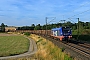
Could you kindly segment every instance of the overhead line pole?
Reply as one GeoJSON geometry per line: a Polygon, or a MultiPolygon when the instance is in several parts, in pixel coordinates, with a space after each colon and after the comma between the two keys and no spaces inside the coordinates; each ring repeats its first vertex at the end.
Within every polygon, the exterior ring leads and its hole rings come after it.
{"type": "Polygon", "coordinates": [[[79,18],[77,18],[78,20],[78,34],[77,32],[78,35],[77,40],[79,37],[79,18]]]}
{"type": "Polygon", "coordinates": [[[46,18],[46,31],[45,32],[47,36],[47,16],[46,18]]]}
{"type": "MultiPolygon", "coordinates": [[[[48,22],[47,21],[48,17],[45,18],[46,24],[46,29],[45,33],[47,36],[47,26],[48,22]]],[[[56,18],[54,17],[50,17],[53,18],[54,18],[54,19],[49,22],[51,22],[56,18]]]]}
{"type": "MultiPolygon", "coordinates": [[[[77,40],[79,37],[79,20],[81,19],[77,18],[72,18],[74,19],[78,19],[77,31],[77,40]]],[[[70,19],[72,21],[69,17],[68,19],[70,19]]]]}

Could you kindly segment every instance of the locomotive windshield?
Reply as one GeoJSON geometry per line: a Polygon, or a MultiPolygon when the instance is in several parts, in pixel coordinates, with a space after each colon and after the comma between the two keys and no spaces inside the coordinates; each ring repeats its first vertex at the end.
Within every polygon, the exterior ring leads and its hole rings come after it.
{"type": "Polygon", "coordinates": [[[62,30],[64,33],[69,33],[70,32],[70,28],[68,27],[63,27],[62,30]]]}

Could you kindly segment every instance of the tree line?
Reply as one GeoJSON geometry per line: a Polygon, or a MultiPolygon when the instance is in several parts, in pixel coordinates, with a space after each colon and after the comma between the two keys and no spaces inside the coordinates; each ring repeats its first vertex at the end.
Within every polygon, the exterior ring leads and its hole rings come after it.
{"type": "MultiPolygon", "coordinates": [[[[71,28],[74,33],[75,29],[77,31],[78,27],[79,29],[80,33],[81,31],[86,29],[90,29],[90,22],[85,22],[79,21],[79,23],[74,23],[72,23],[69,21],[65,23],[59,23],[51,24],[47,24],[47,27],[46,25],[42,25],[38,24],[37,25],[33,24],[31,26],[27,26],[17,27],[18,30],[46,30],[46,26],[47,28],[47,30],[51,30],[53,28],[57,28],[63,26],[67,26],[71,28]],[[78,24],[79,24],[79,28],[78,25],[78,24]]],[[[3,23],[1,23],[0,27],[0,31],[3,32],[5,31],[5,27],[6,27],[8,26],[3,23]]]]}
{"type": "Polygon", "coordinates": [[[76,30],[78,28],[78,24],[79,24],[79,29],[90,29],[90,22],[85,22],[79,21],[79,23],[71,23],[69,20],[68,22],[64,23],[59,23],[51,24],[47,24],[47,27],[46,25],[42,25],[42,26],[39,24],[38,23],[35,27],[35,24],[33,24],[30,26],[28,26],[18,27],[18,30],[46,30],[46,26],[47,28],[47,30],[51,30],[53,28],[57,28],[63,26],[67,26],[71,28],[73,29],[71,30],[76,30]]]}

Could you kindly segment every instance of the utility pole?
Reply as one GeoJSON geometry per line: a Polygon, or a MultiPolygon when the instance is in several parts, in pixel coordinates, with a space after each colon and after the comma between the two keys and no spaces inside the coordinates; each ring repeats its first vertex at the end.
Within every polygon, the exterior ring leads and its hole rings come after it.
{"type": "MultiPolygon", "coordinates": [[[[74,19],[78,19],[77,31],[77,40],[79,37],[79,18],[71,18],[74,19]]],[[[69,17],[68,19],[70,19],[72,21],[69,17]]]]}
{"type": "Polygon", "coordinates": [[[47,36],[47,16],[46,18],[46,31],[45,32],[47,36]]]}
{"type": "Polygon", "coordinates": [[[79,18],[77,18],[78,20],[78,32],[77,33],[78,35],[77,40],[79,37],[79,18]]]}
{"type": "Polygon", "coordinates": [[[53,21],[56,17],[47,17],[45,18],[46,24],[46,29],[45,33],[47,36],[47,23],[48,25],[47,19],[49,18],[53,18],[49,23],[53,21]]]}

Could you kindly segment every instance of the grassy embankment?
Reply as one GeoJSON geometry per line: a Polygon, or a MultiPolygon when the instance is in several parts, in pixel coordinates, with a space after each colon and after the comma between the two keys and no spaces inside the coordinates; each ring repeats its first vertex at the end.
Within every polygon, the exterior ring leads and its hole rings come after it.
{"type": "Polygon", "coordinates": [[[0,36],[0,56],[8,56],[20,54],[28,51],[29,45],[29,40],[26,38],[22,36],[0,36]]]}
{"type": "Polygon", "coordinates": [[[56,46],[51,42],[48,40],[46,40],[46,39],[39,36],[33,34],[33,36],[31,33],[30,37],[32,38],[36,41],[38,48],[38,52],[34,55],[34,59],[35,58],[39,60],[71,60],[73,59],[69,57],[71,56],[64,54],[66,53],[62,52],[62,49],[61,49],[56,46]]]}

